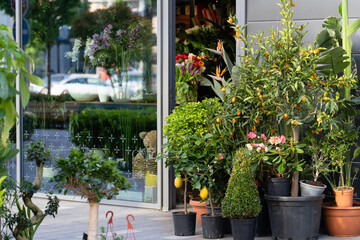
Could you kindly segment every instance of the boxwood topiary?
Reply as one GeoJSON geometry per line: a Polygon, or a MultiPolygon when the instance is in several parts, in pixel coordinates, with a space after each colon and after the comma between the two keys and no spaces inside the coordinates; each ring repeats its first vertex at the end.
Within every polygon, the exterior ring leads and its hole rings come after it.
{"type": "Polygon", "coordinates": [[[250,164],[242,150],[238,150],[236,153],[236,161],[233,168],[227,188],[225,197],[222,202],[222,212],[224,216],[229,218],[236,219],[244,219],[256,217],[260,213],[261,209],[260,199],[259,196],[252,173],[250,164]]]}

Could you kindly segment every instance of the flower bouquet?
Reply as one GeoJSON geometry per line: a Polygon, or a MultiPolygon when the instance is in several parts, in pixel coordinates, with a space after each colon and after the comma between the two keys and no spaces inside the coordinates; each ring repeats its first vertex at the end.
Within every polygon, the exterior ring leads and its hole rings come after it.
{"type": "Polygon", "coordinates": [[[192,102],[197,101],[198,77],[205,71],[204,63],[201,58],[194,55],[193,53],[188,54],[176,55],[176,102],[180,104],[187,102],[192,102]]]}

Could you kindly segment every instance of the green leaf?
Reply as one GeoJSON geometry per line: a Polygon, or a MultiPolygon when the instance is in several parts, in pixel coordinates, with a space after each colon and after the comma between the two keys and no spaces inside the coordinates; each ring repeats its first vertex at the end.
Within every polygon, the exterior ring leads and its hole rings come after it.
{"type": "Polygon", "coordinates": [[[354,33],[360,28],[360,18],[357,18],[353,23],[348,26],[346,30],[347,36],[348,37],[349,37],[354,33]]]}
{"type": "Polygon", "coordinates": [[[356,149],[354,152],[352,160],[353,159],[354,160],[360,153],[360,147],[359,147],[357,148],[356,149]]]}
{"type": "Polygon", "coordinates": [[[24,109],[29,101],[30,97],[30,93],[28,87],[26,83],[22,77],[20,77],[20,86],[21,100],[22,106],[24,109]]]}
{"type": "Polygon", "coordinates": [[[8,96],[9,91],[8,84],[7,80],[5,76],[1,71],[0,74],[0,99],[1,97],[4,101],[5,100],[7,99],[9,95],[8,96]]]}
{"type": "Polygon", "coordinates": [[[39,86],[45,86],[45,82],[40,78],[38,76],[26,73],[23,73],[23,74],[25,77],[27,79],[32,83],[39,86]]]}
{"type": "Polygon", "coordinates": [[[321,53],[319,58],[316,63],[317,65],[317,70],[326,75],[330,75],[337,74],[341,72],[349,65],[348,58],[349,57],[345,56],[346,53],[344,49],[340,47],[336,47],[321,53]]]}
{"type": "Polygon", "coordinates": [[[338,8],[338,10],[341,17],[342,15],[342,3],[341,3],[338,8]]]}
{"type": "Polygon", "coordinates": [[[301,149],[299,148],[296,148],[296,152],[300,154],[303,153],[305,152],[301,149]]]}

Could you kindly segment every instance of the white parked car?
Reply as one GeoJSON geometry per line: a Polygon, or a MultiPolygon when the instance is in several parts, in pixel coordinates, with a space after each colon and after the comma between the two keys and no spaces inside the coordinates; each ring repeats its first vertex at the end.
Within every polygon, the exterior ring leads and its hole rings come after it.
{"type": "MultiPolygon", "coordinates": [[[[40,86],[30,83],[29,87],[29,91],[32,93],[40,94],[47,94],[48,90],[48,77],[44,77],[43,80],[45,84],[45,86],[40,86]]],[[[57,83],[69,77],[71,75],[67,74],[52,74],[51,77],[51,83],[57,83]]]]}

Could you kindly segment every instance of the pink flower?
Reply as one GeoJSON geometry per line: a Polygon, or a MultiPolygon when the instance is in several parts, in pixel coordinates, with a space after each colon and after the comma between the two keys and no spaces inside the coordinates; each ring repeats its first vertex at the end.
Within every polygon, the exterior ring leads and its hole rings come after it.
{"type": "Polygon", "coordinates": [[[257,137],[257,136],[254,132],[250,132],[248,135],[249,140],[250,139],[253,139],[257,137]]]}
{"type": "Polygon", "coordinates": [[[281,150],[281,148],[277,147],[276,146],[276,150],[280,152],[281,150]]]}
{"type": "Polygon", "coordinates": [[[262,143],[258,145],[261,149],[265,149],[265,145],[262,143]]]}
{"type": "Polygon", "coordinates": [[[261,139],[265,139],[266,141],[267,137],[263,134],[261,134],[261,139]]]}
{"type": "Polygon", "coordinates": [[[246,146],[251,152],[253,149],[253,148],[252,144],[246,144],[246,146]]]}
{"type": "Polygon", "coordinates": [[[281,135],[280,139],[282,144],[285,144],[286,143],[286,139],[285,136],[281,135]]]}
{"type": "Polygon", "coordinates": [[[265,146],[264,151],[267,152],[268,152],[268,147],[265,146]]]}
{"type": "Polygon", "coordinates": [[[258,152],[262,151],[261,150],[261,148],[259,147],[255,150],[258,152]]]}

